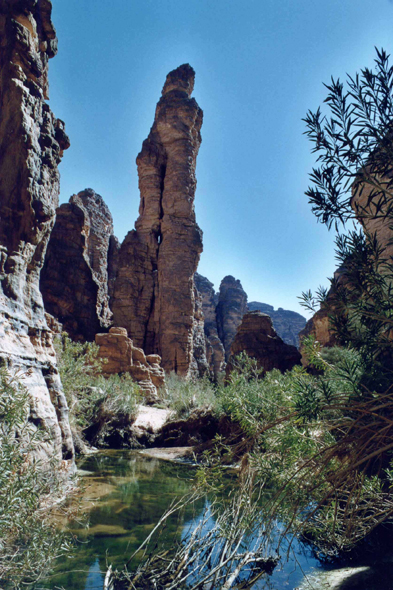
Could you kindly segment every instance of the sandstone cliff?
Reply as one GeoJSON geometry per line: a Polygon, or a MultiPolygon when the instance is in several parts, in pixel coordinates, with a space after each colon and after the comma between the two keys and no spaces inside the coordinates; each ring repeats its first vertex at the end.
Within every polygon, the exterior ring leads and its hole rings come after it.
{"type": "Polygon", "coordinates": [[[273,327],[271,318],[267,315],[258,311],[252,311],[245,314],[238,328],[233,342],[231,346],[231,353],[226,370],[227,376],[233,368],[234,357],[242,352],[257,360],[259,368],[262,368],[266,372],[276,368],[283,372],[300,363],[301,356],[296,347],[284,343],[282,339],[278,336],[273,327]]]}
{"type": "Polygon", "coordinates": [[[55,118],[46,101],[48,97],[48,60],[57,53],[56,33],[51,21],[51,2],[47,0],[36,1],[28,0],[1,0],[0,11],[0,239],[1,263],[0,290],[0,362],[12,371],[18,371],[30,395],[30,412],[28,419],[32,427],[41,425],[47,435],[37,452],[41,458],[54,457],[59,465],[62,460],[65,467],[73,465],[73,445],[68,419],[68,410],[56,366],[56,359],[52,343],[52,335],[45,320],[43,303],[39,288],[39,278],[50,233],[54,224],[59,191],[59,174],[57,166],[64,150],[70,146],[63,122],[55,118]]]}
{"type": "Polygon", "coordinates": [[[129,232],[117,253],[117,270],[111,302],[115,325],[125,327],[136,345],[149,353],[158,353],[162,358],[162,364],[166,371],[174,370],[181,375],[188,375],[191,370],[194,352],[195,308],[194,276],[202,249],[202,233],[195,220],[194,201],[196,185],[195,173],[196,159],[201,141],[202,110],[191,96],[194,85],[194,70],[186,63],[168,74],[156,111],[154,123],[137,159],[141,198],[138,218],[133,231],[129,232]]]}
{"type": "Polygon", "coordinates": [[[236,331],[242,320],[243,316],[247,310],[247,295],[243,289],[240,281],[235,279],[232,275],[228,275],[221,281],[218,302],[216,312],[218,335],[223,344],[225,351],[225,359],[228,360],[230,353],[231,345],[236,335],[236,331]]]}
{"type": "Polygon", "coordinates": [[[207,360],[212,374],[216,379],[220,373],[225,370],[225,350],[222,342],[219,337],[218,333],[216,313],[217,297],[212,284],[209,280],[198,273],[195,273],[195,281],[196,287],[201,296],[202,304],[202,308],[204,319],[204,329],[206,340],[206,350],[207,360]]]}
{"type": "Polygon", "coordinates": [[[270,316],[272,320],[274,329],[284,342],[293,346],[299,347],[299,334],[304,328],[306,324],[306,318],[300,314],[289,310],[284,310],[282,307],[275,310],[273,306],[263,303],[253,301],[248,303],[248,309],[251,311],[260,311],[270,316]]]}
{"type": "Polygon", "coordinates": [[[96,333],[110,326],[112,314],[109,308],[108,277],[108,251],[113,228],[112,216],[102,198],[91,189],[85,190],[72,196],[67,204],[62,204],[57,210],[56,221],[50,239],[41,276],[40,285],[46,310],[58,320],[73,339],[93,341],[96,333]]]}
{"type": "Polygon", "coordinates": [[[130,373],[133,378],[138,384],[148,403],[153,403],[159,399],[160,395],[165,388],[165,375],[164,370],[160,367],[161,359],[159,355],[150,355],[146,356],[143,350],[134,346],[133,341],[128,337],[126,329],[123,328],[111,327],[108,333],[96,334],[95,341],[99,348],[99,356],[106,360],[102,368],[104,374],[108,375],[126,372],[130,373]]]}

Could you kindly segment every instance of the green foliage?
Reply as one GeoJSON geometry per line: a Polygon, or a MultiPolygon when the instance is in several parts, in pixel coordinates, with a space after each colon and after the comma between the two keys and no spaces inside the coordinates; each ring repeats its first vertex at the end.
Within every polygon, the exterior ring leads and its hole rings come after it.
{"type": "Polygon", "coordinates": [[[209,408],[214,411],[218,411],[218,405],[216,389],[215,385],[205,376],[202,378],[185,380],[173,372],[166,378],[167,392],[164,401],[170,409],[174,411],[176,416],[180,418],[187,418],[196,408],[209,408]]]}
{"type": "Polygon", "coordinates": [[[42,503],[49,495],[54,496],[58,488],[53,466],[34,460],[34,454],[37,450],[37,445],[45,440],[45,433],[28,420],[29,412],[29,396],[20,382],[21,375],[10,376],[1,368],[0,373],[0,582],[3,588],[17,589],[26,584],[36,582],[43,578],[48,572],[56,558],[70,550],[69,540],[48,523],[47,510],[42,508],[42,503]]]}
{"type": "Polygon", "coordinates": [[[309,111],[305,119],[306,133],[313,145],[313,152],[317,154],[318,168],[314,168],[310,176],[313,186],[309,187],[306,193],[313,212],[319,220],[330,228],[334,222],[336,227],[355,217],[351,202],[353,185],[360,181],[370,192],[369,204],[373,200],[372,208],[359,208],[356,213],[357,217],[385,218],[392,215],[393,199],[393,135],[391,131],[391,122],[393,118],[393,69],[389,64],[389,57],[383,49],[376,49],[375,71],[365,68],[353,76],[347,76],[346,86],[338,80],[331,79],[331,83],[325,85],[329,93],[324,102],[330,111],[325,115],[319,107],[316,112],[309,111]]]}
{"type": "Polygon", "coordinates": [[[138,385],[134,382],[129,374],[117,375],[112,375],[106,378],[102,374],[102,361],[98,356],[99,348],[93,343],[82,343],[74,342],[64,333],[55,343],[59,370],[64,390],[70,410],[71,423],[84,430],[93,424],[103,424],[116,419],[120,416],[130,423],[135,416],[137,407],[140,402],[140,393],[138,385]]]}

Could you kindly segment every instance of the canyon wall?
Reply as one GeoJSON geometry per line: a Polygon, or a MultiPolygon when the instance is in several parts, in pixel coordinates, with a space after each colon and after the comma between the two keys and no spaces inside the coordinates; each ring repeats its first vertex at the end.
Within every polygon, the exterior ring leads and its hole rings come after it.
{"type": "Polygon", "coordinates": [[[243,289],[240,281],[236,279],[232,276],[228,275],[221,281],[216,312],[218,335],[223,344],[225,351],[225,358],[227,362],[230,355],[231,345],[235,337],[237,329],[241,322],[244,315],[247,311],[247,294],[243,289]]]}
{"type": "Polygon", "coordinates": [[[51,2],[47,0],[36,2],[29,0],[2,0],[0,8],[0,212],[0,242],[1,262],[0,285],[0,358],[2,366],[15,373],[28,389],[30,407],[27,419],[32,429],[41,425],[46,436],[37,448],[37,453],[42,460],[54,457],[65,469],[73,465],[73,444],[68,419],[68,409],[61,385],[52,344],[52,335],[46,323],[42,298],[39,288],[39,279],[50,234],[54,224],[59,192],[59,173],[57,168],[64,150],[70,146],[64,130],[64,123],[55,117],[48,106],[48,60],[58,52],[56,34],[51,19],[51,2]]]}
{"type": "Polygon", "coordinates": [[[113,220],[108,208],[101,197],[91,189],[87,189],[71,197],[68,203],[62,204],[57,210],[56,221],[50,239],[41,276],[40,287],[43,297],[46,311],[52,315],[61,323],[72,339],[94,341],[95,334],[111,325],[112,314],[109,308],[108,277],[108,255],[111,236],[113,232],[113,220]]]}

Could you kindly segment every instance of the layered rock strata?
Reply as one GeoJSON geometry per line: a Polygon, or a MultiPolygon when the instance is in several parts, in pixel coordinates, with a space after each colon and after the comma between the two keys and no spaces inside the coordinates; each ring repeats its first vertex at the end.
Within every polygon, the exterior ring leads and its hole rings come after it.
{"type": "Polygon", "coordinates": [[[197,155],[201,141],[202,110],[191,96],[194,85],[194,70],[186,63],[168,74],[156,111],[154,123],[137,159],[141,198],[138,219],[133,230],[127,235],[118,253],[118,262],[112,300],[112,308],[115,324],[126,328],[136,344],[147,352],[161,354],[164,369],[186,376],[190,373],[194,351],[195,305],[194,276],[202,249],[202,233],[195,220],[194,199],[196,186],[195,169],[197,155]]]}
{"type": "Polygon", "coordinates": [[[68,410],[57,369],[51,334],[45,318],[42,298],[39,288],[39,278],[50,233],[54,224],[59,191],[59,173],[57,168],[64,150],[70,146],[64,130],[64,123],[54,116],[46,101],[48,97],[48,60],[58,52],[56,34],[51,19],[51,1],[16,0],[2,0],[0,7],[0,243],[1,260],[0,281],[0,357],[2,365],[17,374],[26,387],[29,395],[30,407],[27,419],[32,429],[41,426],[46,436],[37,448],[37,455],[44,461],[50,458],[67,468],[73,465],[74,450],[68,418],[68,410]]]}
{"type": "Polygon", "coordinates": [[[277,333],[283,340],[287,344],[299,347],[299,334],[305,327],[307,319],[300,314],[296,312],[279,308],[276,311],[272,305],[253,301],[248,303],[248,309],[251,311],[260,311],[270,316],[273,322],[273,326],[277,333]]]}
{"type": "Polygon", "coordinates": [[[230,356],[231,346],[236,334],[237,329],[241,322],[244,315],[247,311],[247,295],[243,289],[240,281],[235,279],[232,275],[228,275],[221,281],[218,302],[216,312],[218,335],[223,344],[225,351],[226,362],[230,356]]]}
{"type": "Polygon", "coordinates": [[[268,315],[258,311],[247,312],[243,317],[242,321],[237,330],[235,338],[231,346],[231,355],[228,362],[226,370],[227,376],[233,368],[234,358],[243,351],[249,356],[256,359],[258,363],[259,368],[263,369],[264,373],[276,368],[283,372],[292,369],[295,365],[300,364],[301,356],[296,347],[286,344],[277,334],[273,328],[272,320],[268,315]]]}
{"type": "Polygon", "coordinates": [[[206,339],[206,353],[208,364],[215,379],[217,379],[218,375],[225,370],[225,350],[218,334],[217,321],[216,315],[217,297],[212,284],[209,280],[198,273],[195,273],[195,281],[196,287],[200,295],[202,302],[202,308],[204,319],[204,331],[206,339]]]}
{"type": "Polygon", "coordinates": [[[165,373],[161,366],[161,359],[159,355],[146,355],[142,349],[134,346],[133,341],[129,338],[125,328],[111,327],[108,333],[100,333],[95,335],[95,341],[99,348],[99,356],[106,361],[102,366],[103,374],[108,375],[128,372],[138,384],[148,403],[152,403],[158,400],[161,392],[165,389],[165,373]]]}
{"type": "Polygon", "coordinates": [[[111,326],[112,314],[109,307],[108,276],[108,254],[113,228],[112,217],[103,199],[91,189],[86,189],[70,198],[69,203],[63,204],[57,209],[56,222],[51,235],[41,276],[40,286],[43,296],[46,310],[58,320],[73,339],[93,341],[96,333],[111,326]]]}

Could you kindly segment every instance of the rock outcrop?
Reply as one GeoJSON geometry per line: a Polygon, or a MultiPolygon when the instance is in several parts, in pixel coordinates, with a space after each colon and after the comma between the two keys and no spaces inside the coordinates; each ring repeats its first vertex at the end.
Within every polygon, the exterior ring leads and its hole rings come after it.
{"type": "Polygon", "coordinates": [[[235,279],[232,275],[228,275],[221,281],[218,302],[216,312],[218,335],[223,344],[225,351],[226,362],[230,356],[231,346],[236,334],[237,329],[241,322],[244,315],[247,311],[247,295],[243,289],[240,281],[235,279]]]}
{"type": "Polygon", "coordinates": [[[299,313],[281,308],[275,310],[273,306],[263,303],[253,301],[248,303],[248,309],[251,311],[260,311],[270,316],[272,320],[274,329],[286,344],[288,344],[299,347],[299,334],[305,327],[307,319],[299,313]]]}
{"type": "Polygon", "coordinates": [[[272,321],[268,315],[258,311],[252,311],[247,313],[243,316],[242,321],[237,330],[235,338],[231,346],[231,355],[228,362],[226,372],[228,376],[233,367],[233,358],[244,351],[248,356],[256,359],[259,367],[266,372],[276,368],[283,372],[292,369],[296,364],[300,364],[301,355],[296,347],[286,344],[277,334],[273,328],[272,321]]]}
{"type": "Polygon", "coordinates": [[[56,222],[51,235],[41,276],[40,285],[46,311],[55,317],[61,323],[72,339],[94,341],[95,334],[111,325],[112,314],[109,308],[108,277],[108,255],[110,240],[113,233],[113,219],[102,197],[90,189],[86,189],[70,198],[69,203],[63,204],[57,209],[56,222]]]}
{"type": "Polygon", "coordinates": [[[59,191],[59,177],[58,166],[64,150],[70,146],[64,130],[64,123],[55,117],[48,106],[48,60],[58,52],[56,34],[51,19],[51,2],[47,0],[36,1],[28,0],[2,0],[0,10],[0,240],[1,261],[0,284],[0,357],[2,365],[17,373],[27,389],[30,399],[30,411],[27,419],[33,429],[41,425],[47,435],[37,448],[37,455],[43,460],[50,458],[67,468],[73,466],[73,444],[68,418],[68,410],[57,369],[51,334],[45,318],[42,298],[39,288],[39,278],[50,233],[54,224],[59,191]]]}
{"type": "Polygon", "coordinates": [[[195,220],[194,201],[196,185],[195,173],[196,159],[201,141],[202,110],[191,96],[194,85],[194,70],[186,63],[168,74],[156,111],[154,123],[137,159],[141,198],[138,219],[133,230],[126,237],[118,252],[117,269],[112,298],[112,308],[115,324],[126,328],[136,345],[149,353],[159,353],[162,357],[162,364],[166,371],[175,371],[179,374],[186,376],[190,373],[194,351],[195,307],[194,276],[202,249],[202,233],[195,220]]]}
{"type": "Polygon", "coordinates": [[[146,355],[142,349],[134,346],[133,341],[128,337],[126,328],[112,327],[108,333],[100,333],[95,335],[95,341],[99,348],[99,356],[106,361],[102,367],[103,374],[108,375],[128,372],[138,384],[148,403],[152,403],[158,400],[160,391],[165,388],[165,371],[160,367],[161,359],[159,355],[146,355]]]}
{"type": "Polygon", "coordinates": [[[216,380],[218,375],[225,370],[225,350],[223,344],[220,339],[218,333],[216,314],[216,307],[218,298],[214,290],[213,285],[209,280],[198,273],[195,273],[195,283],[202,300],[202,308],[204,319],[204,329],[206,340],[206,352],[208,363],[212,374],[216,380]]]}

